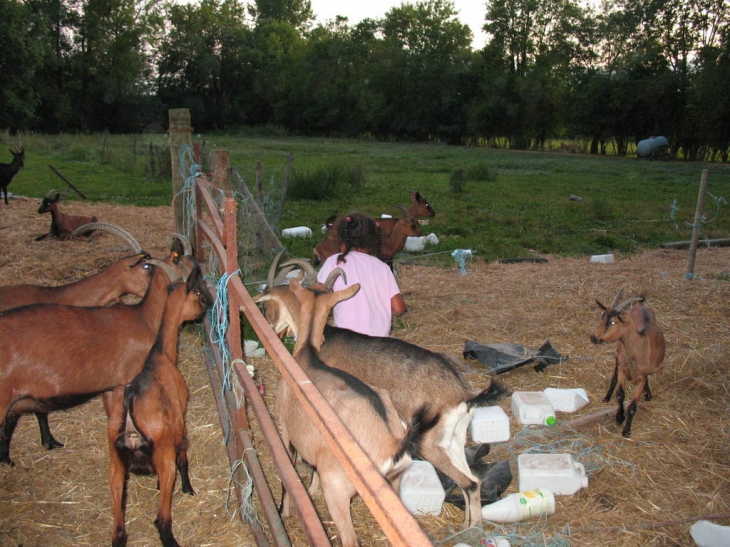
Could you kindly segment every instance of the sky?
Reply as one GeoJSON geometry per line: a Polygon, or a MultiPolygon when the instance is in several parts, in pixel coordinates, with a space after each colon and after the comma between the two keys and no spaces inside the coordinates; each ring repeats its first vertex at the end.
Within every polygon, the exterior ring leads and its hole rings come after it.
{"type": "MultiPolygon", "coordinates": [[[[391,8],[400,6],[405,0],[320,0],[311,0],[311,5],[317,21],[323,23],[328,20],[334,20],[337,15],[346,16],[350,25],[354,25],[365,18],[382,18],[391,8]]],[[[473,49],[482,49],[486,40],[486,35],[481,29],[485,22],[486,8],[484,0],[452,0],[461,22],[470,26],[473,34],[473,49]]],[[[407,0],[408,4],[416,2],[407,0]]]]}

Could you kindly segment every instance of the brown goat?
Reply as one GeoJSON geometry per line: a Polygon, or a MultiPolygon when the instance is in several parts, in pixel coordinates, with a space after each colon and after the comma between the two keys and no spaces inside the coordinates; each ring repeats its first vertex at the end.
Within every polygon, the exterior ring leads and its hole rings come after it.
{"type": "MultiPolygon", "coordinates": [[[[357,283],[338,293],[325,292],[318,294],[301,286],[296,278],[284,289],[299,303],[301,316],[293,355],[304,371],[334,410],[376,466],[387,479],[397,483],[401,474],[411,463],[410,455],[406,451],[407,447],[418,442],[415,437],[421,434],[421,412],[407,434],[388,395],[384,390],[371,387],[346,372],[328,367],[318,358],[314,348],[321,344],[322,332],[330,310],[335,304],[354,295],[361,288],[357,283]]],[[[357,491],[317,428],[312,428],[306,414],[287,383],[282,381],[277,394],[277,406],[281,427],[282,440],[293,462],[298,452],[303,460],[315,468],[310,494],[315,492],[318,476],[329,512],[339,532],[343,547],[356,547],[358,542],[350,511],[350,503],[357,491]]],[[[282,516],[289,514],[288,500],[285,492],[282,502],[282,516]]]]}
{"type": "MultiPolygon", "coordinates": [[[[399,231],[393,232],[401,219],[393,218],[375,218],[381,230],[381,249],[386,249],[387,258],[382,259],[392,265],[392,257],[404,247],[407,236],[416,237],[422,235],[416,221],[420,217],[433,217],[436,213],[424,196],[419,191],[409,191],[412,202],[407,210],[401,206],[397,206],[404,212],[404,217],[414,220],[406,225],[402,222],[399,231]]],[[[335,216],[331,216],[325,222],[326,230],[325,239],[316,246],[313,251],[313,264],[318,265],[323,262],[330,256],[341,251],[341,242],[338,235],[338,227],[341,220],[335,216]]]]}
{"type": "Polygon", "coordinates": [[[591,337],[592,343],[616,342],[615,363],[614,372],[604,402],[609,402],[617,385],[618,410],[616,416],[616,421],[619,426],[626,420],[622,433],[625,438],[630,436],[632,422],[637,409],[638,400],[644,393],[645,401],[651,401],[652,395],[649,387],[648,376],[662,369],[665,352],[665,341],[662,329],[657,322],[654,312],[643,305],[630,307],[635,303],[643,303],[644,296],[631,298],[620,302],[624,291],[620,291],[609,308],[596,300],[597,305],[603,310],[599,324],[591,337]],[[635,384],[633,396],[626,410],[623,405],[627,380],[635,384]]]}
{"type": "MultiPolygon", "coordinates": [[[[15,285],[0,287],[0,312],[21,306],[36,304],[60,304],[86,307],[95,306],[105,306],[118,301],[123,295],[130,294],[143,297],[149,286],[152,276],[151,267],[146,260],[150,258],[140,245],[129,233],[114,225],[99,223],[84,226],[73,233],[75,234],[85,229],[103,230],[120,236],[129,244],[134,254],[123,258],[101,272],[70,284],[52,287],[33,285],[15,285]]],[[[36,417],[39,425],[42,445],[50,450],[64,446],[54,438],[50,430],[46,413],[37,413],[36,417]]],[[[9,416],[5,422],[4,438],[9,438],[16,427],[19,416],[9,416]]]]}
{"type": "Polygon", "coordinates": [[[126,387],[115,389],[105,401],[109,421],[107,430],[110,452],[109,475],[114,523],[112,542],[113,547],[123,547],[128,543],[124,515],[124,498],[128,473],[158,475],[159,507],[155,522],[163,547],[180,547],[173,535],[171,510],[173,491],[176,478],[176,468],[180,473],[183,493],[194,495],[188,474],[186,412],[189,393],[185,380],[176,365],[179,328],[184,322],[198,319],[213,302],[207,291],[199,297],[190,298],[204,285],[196,268],[185,281],[177,281],[169,286],[169,294],[159,333],[141,372],[126,387]]]}
{"type": "Polygon", "coordinates": [[[13,160],[10,164],[4,163],[0,163],[0,191],[2,191],[4,195],[4,201],[7,206],[8,202],[8,192],[7,188],[15,176],[24,165],[25,153],[24,146],[19,149],[13,150],[11,148],[10,152],[13,156],[13,160]]]}
{"type": "MultiPolygon", "coordinates": [[[[126,384],[139,373],[156,338],[167,300],[168,275],[160,268],[156,268],[149,289],[142,300],[136,305],[117,304],[112,306],[87,308],[50,304],[37,304],[0,312],[0,331],[4,334],[0,350],[0,423],[21,414],[44,413],[71,408],[118,387],[126,384]]],[[[199,266],[191,256],[179,256],[177,249],[178,245],[174,243],[171,259],[174,266],[186,274],[199,266]]],[[[0,463],[11,463],[9,456],[9,446],[13,431],[4,426],[0,430],[0,463]]],[[[201,286],[201,293],[208,288],[201,286]]]]}
{"type": "Polygon", "coordinates": [[[65,214],[60,210],[59,203],[63,195],[57,192],[44,198],[38,210],[39,215],[50,212],[52,217],[51,227],[49,232],[34,239],[37,241],[42,240],[50,234],[61,239],[68,239],[75,230],[87,224],[97,222],[97,217],[81,216],[74,216],[65,214]]]}
{"type": "MultiPolygon", "coordinates": [[[[380,259],[392,266],[394,255],[403,248],[408,237],[417,237],[421,235],[420,228],[415,218],[409,216],[405,216],[394,220],[392,229],[386,233],[381,228],[380,259]]],[[[322,263],[329,257],[340,252],[342,243],[338,233],[342,219],[338,219],[328,231],[325,239],[314,248],[314,265],[322,263]]],[[[381,219],[376,220],[379,226],[381,219]]]]}
{"type": "MultiPolygon", "coordinates": [[[[416,220],[421,217],[433,217],[437,214],[426,198],[419,191],[409,191],[411,199],[411,205],[409,206],[405,215],[416,220]]],[[[381,229],[384,233],[389,233],[394,227],[397,219],[393,218],[378,218],[377,220],[380,225],[381,229]]]]}
{"type": "MultiPolygon", "coordinates": [[[[324,329],[324,339],[320,348],[315,344],[320,359],[328,366],[338,368],[358,378],[369,385],[387,390],[401,418],[409,422],[422,408],[429,408],[425,420],[436,424],[424,434],[419,446],[419,454],[461,487],[465,498],[465,519],[468,526],[482,523],[481,509],[480,480],[470,469],[465,454],[467,428],[476,407],[492,405],[506,390],[496,382],[490,381],[490,387],[474,391],[455,368],[451,361],[442,355],[396,338],[386,337],[372,337],[348,330],[327,325],[324,329]]],[[[276,262],[270,268],[266,291],[256,299],[263,303],[264,315],[278,334],[292,331],[297,334],[300,313],[299,304],[286,286],[273,286],[276,262]]],[[[307,279],[314,284],[317,275],[307,262],[300,261],[307,279]]]]}

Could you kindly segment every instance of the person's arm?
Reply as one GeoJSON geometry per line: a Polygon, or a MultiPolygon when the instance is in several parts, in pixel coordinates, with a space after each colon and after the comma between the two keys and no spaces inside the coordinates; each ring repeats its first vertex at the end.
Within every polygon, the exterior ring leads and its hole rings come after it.
{"type": "Polygon", "coordinates": [[[406,313],[407,310],[405,302],[401,294],[399,293],[391,297],[391,311],[394,316],[400,316],[406,313]]]}

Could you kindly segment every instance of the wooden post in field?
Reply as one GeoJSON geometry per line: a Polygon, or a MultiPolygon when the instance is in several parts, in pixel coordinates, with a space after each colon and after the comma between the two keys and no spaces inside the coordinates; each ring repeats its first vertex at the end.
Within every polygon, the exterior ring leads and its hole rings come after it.
{"type": "Polygon", "coordinates": [[[210,158],[212,173],[212,183],[218,188],[222,189],[225,193],[226,197],[231,197],[232,193],[230,163],[230,157],[228,151],[224,150],[215,150],[210,152],[210,158]]]}
{"type": "Polygon", "coordinates": [[[185,185],[188,174],[181,172],[181,154],[185,146],[190,146],[192,131],[190,113],[188,109],[169,109],[169,125],[172,181],[173,198],[174,232],[182,234],[189,238],[191,234],[185,234],[183,212],[184,214],[184,196],[179,194],[185,185]]]}
{"type": "Polygon", "coordinates": [[[705,197],[707,192],[709,173],[709,169],[703,169],[701,177],[700,186],[693,225],[693,231],[691,239],[686,272],[685,279],[694,279],[694,266],[700,230],[704,216],[705,197]]]}

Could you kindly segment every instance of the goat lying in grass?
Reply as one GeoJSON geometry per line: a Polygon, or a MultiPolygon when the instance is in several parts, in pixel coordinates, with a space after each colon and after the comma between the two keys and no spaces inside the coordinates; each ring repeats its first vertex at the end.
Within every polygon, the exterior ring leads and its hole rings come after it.
{"type": "Polygon", "coordinates": [[[160,497],[158,513],[155,522],[163,547],[179,547],[172,531],[171,504],[177,469],[180,473],[183,493],[194,494],[188,474],[186,412],[189,393],[184,378],[176,367],[179,329],[183,322],[198,319],[213,302],[207,290],[198,297],[191,297],[204,286],[199,270],[194,269],[185,281],[178,280],[169,286],[169,293],[159,333],[141,372],[125,387],[114,390],[106,401],[110,455],[109,477],[112,496],[112,508],[114,520],[113,547],[123,547],[128,543],[124,517],[124,497],[128,473],[157,474],[160,497]]]}
{"type": "MultiPolygon", "coordinates": [[[[300,305],[300,320],[293,356],[386,479],[398,484],[400,476],[412,462],[406,448],[418,443],[418,438],[430,426],[422,423],[424,410],[415,413],[407,434],[386,391],[367,385],[352,375],[337,369],[330,368],[319,359],[314,348],[321,345],[322,332],[330,309],[338,302],[354,295],[360,289],[357,284],[337,293],[318,293],[302,287],[295,278],[286,289],[300,305]]],[[[343,547],[356,547],[358,543],[350,512],[350,503],[357,490],[317,429],[313,427],[301,405],[291,391],[287,382],[281,381],[277,396],[277,406],[282,432],[282,440],[293,462],[297,452],[304,460],[315,468],[310,494],[314,492],[319,477],[327,506],[340,535],[343,547]]],[[[289,514],[288,500],[285,492],[282,504],[282,516],[289,514]]]]}
{"type": "Polygon", "coordinates": [[[591,337],[591,341],[596,344],[607,342],[617,342],[614,360],[614,372],[604,402],[609,402],[617,385],[616,397],[618,402],[618,409],[616,417],[617,424],[621,425],[626,420],[622,434],[625,438],[630,436],[632,422],[636,412],[639,399],[643,393],[646,401],[651,401],[652,395],[649,387],[648,376],[662,369],[665,352],[665,341],[662,329],[657,322],[653,311],[642,305],[630,307],[635,303],[644,304],[644,296],[631,298],[620,302],[624,291],[620,291],[609,308],[595,300],[597,304],[603,311],[599,324],[591,337]],[[627,381],[635,383],[635,389],[628,408],[624,411],[625,386],[627,381]]]}
{"type": "MultiPolygon", "coordinates": [[[[417,237],[421,235],[417,222],[418,217],[433,217],[436,213],[426,198],[419,191],[409,191],[411,199],[411,204],[407,210],[403,207],[397,206],[403,211],[405,219],[411,219],[411,222],[402,222],[402,219],[390,218],[376,218],[381,231],[381,258],[392,266],[392,260],[395,254],[401,250],[405,244],[407,237],[417,237]]],[[[332,255],[340,252],[341,240],[338,232],[341,219],[331,215],[325,222],[326,230],[325,239],[316,246],[313,251],[313,265],[319,265],[332,255]]]]}
{"type": "Polygon", "coordinates": [[[13,156],[13,159],[11,163],[0,163],[0,191],[2,191],[4,195],[4,201],[7,206],[8,202],[8,192],[7,188],[15,176],[24,165],[25,154],[25,150],[22,146],[20,149],[10,150],[10,152],[13,156]]]}
{"type": "MultiPolygon", "coordinates": [[[[84,229],[108,231],[119,236],[127,242],[134,254],[123,258],[104,270],[71,284],[51,287],[34,285],[15,285],[0,287],[0,312],[21,306],[36,304],[58,304],[87,307],[94,306],[104,306],[118,301],[123,296],[129,293],[143,298],[148,288],[152,277],[152,268],[147,261],[150,257],[129,233],[114,225],[98,223],[83,226],[74,233],[84,229]]],[[[42,445],[50,450],[64,446],[51,435],[46,413],[36,413],[39,425],[42,445]]],[[[6,418],[2,437],[9,440],[17,425],[19,414],[6,418]]],[[[0,443],[0,461],[4,451],[0,443]]]]}
{"type": "Polygon", "coordinates": [[[35,238],[36,241],[42,240],[50,234],[61,239],[68,239],[76,229],[88,224],[97,222],[97,217],[67,215],[60,210],[59,203],[63,195],[57,192],[44,198],[38,210],[38,214],[51,213],[52,218],[50,232],[35,238]]]}
{"type": "MultiPolygon", "coordinates": [[[[0,313],[0,330],[3,334],[3,342],[0,346],[0,420],[0,463],[12,464],[8,453],[13,430],[8,430],[4,422],[22,414],[44,413],[71,408],[102,394],[105,399],[115,387],[124,386],[139,373],[156,338],[167,300],[168,276],[162,268],[155,268],[150,287],[141,302],[135,305],[117,304],[112,306],[87,308],[71,306],[39,304],[17,308],[0,313]]],[[[177,270],[186,276],[199,266],[192,256],[180,256],[178,249],[179,245],[174,242],[170,259],[177,270]]],[[[208,289],[202,285],[199,294],[208,289]]]]}
{"type": "MultiPolygon", "coordinates": [[[[369,385],[387,390],[402,420],[410,421],[423,408],[428,408],[425,419],[436,424],[425,433],[419,445],[419,454],[461,487],[465,498],[465,520],[468,525],[481,524],[480,480],[470,469],[465,456],[467,428],[476,407],[492,405],[506,391],[497,382],[491,382],[488,388],[480,390],[472,389],[446,357],[400,339],[387,337],[372,337],[327,325],[324,329],[324,337],[321,347],[316,339],[313,345],[323,363],[351,374],[369,385]]],[[[277,333],[295,332],[299,337],[300,305],[287,286],[273,286],[278,257],[270,267],[266,290],[255,299],[263,305],[264,315],[277,333]]],[[[303,268],[306,278],[313,284],[316,278],[314,270],[307,262],[292,260],[283,267],[295,262],[303,268]]]]}

